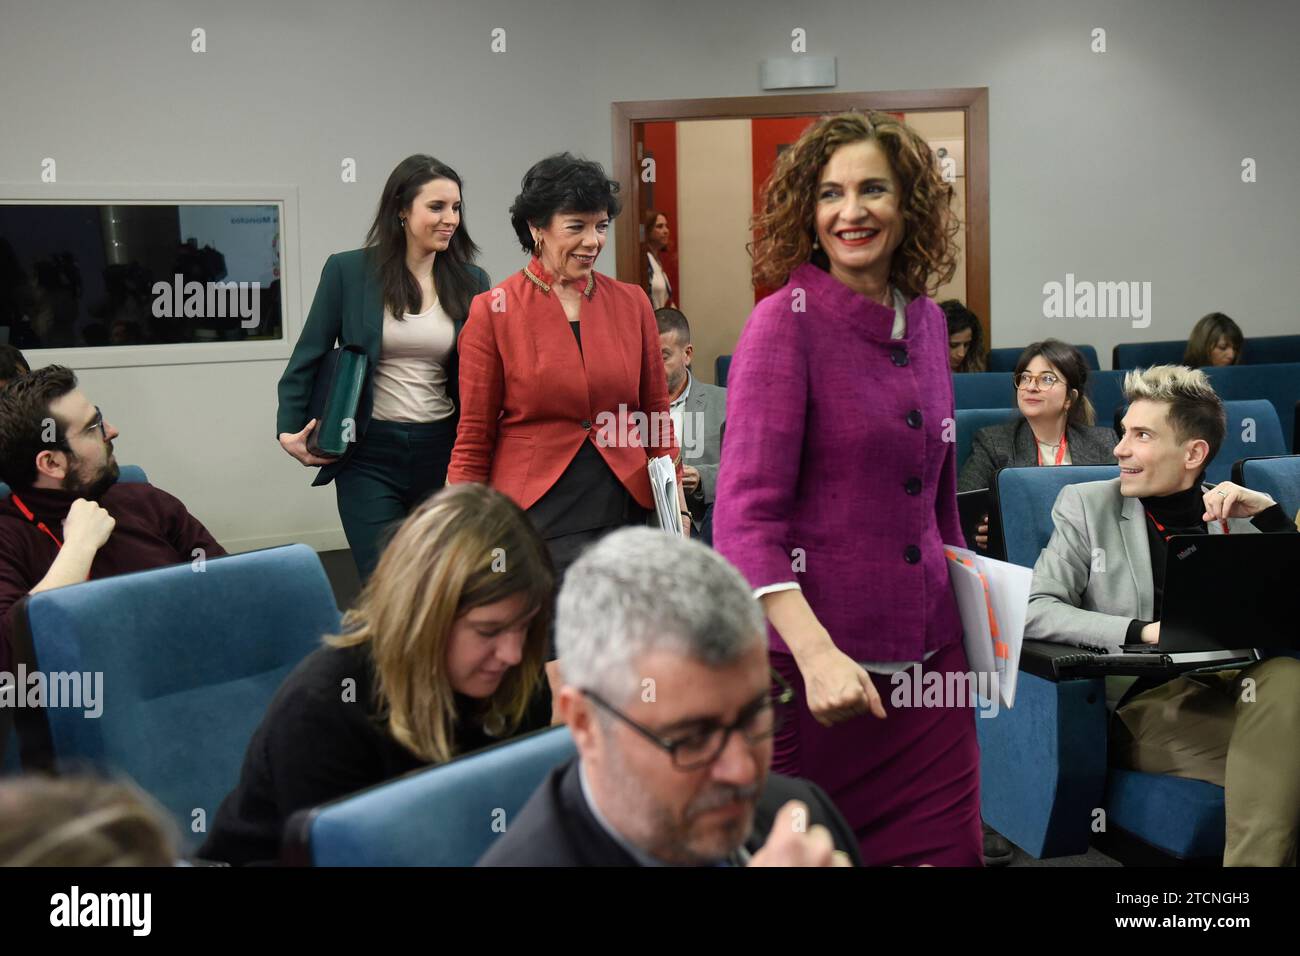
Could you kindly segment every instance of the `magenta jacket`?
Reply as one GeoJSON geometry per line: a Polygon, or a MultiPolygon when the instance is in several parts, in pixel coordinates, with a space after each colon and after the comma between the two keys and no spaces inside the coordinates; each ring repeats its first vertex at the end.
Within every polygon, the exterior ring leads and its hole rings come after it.
{"type": "MultiPolygon", "coordinates": [[[[906,338],[890,340],[894,310],[871,302],[811,263],[796,268],[785,286],[756,305],[738,344],[728,376],[728,413],[714,514],[714,545],[757,588],[780,582],[798,582],[809,604],[840,649],[857,661],[912,661],[962,638],[942,545],[963,542],[956,502],[955,419],[945,316],[931,299],[919,296],[908,305],[906,338]]],[[[790,653],[781,638],[769,627],[773,651],[790,653]]]]}

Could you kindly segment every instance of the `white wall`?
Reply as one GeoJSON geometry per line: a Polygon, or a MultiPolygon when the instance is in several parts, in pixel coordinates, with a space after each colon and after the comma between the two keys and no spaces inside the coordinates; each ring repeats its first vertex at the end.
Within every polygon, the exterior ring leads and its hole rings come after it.
{"type": "MultiPolygon", "coordinates": [[[[37,183],[41,158],[56,157],[61,182],[297,184],[300,189],[302,292],[308,302],[326,254],[359,244],[384,176],[407,153],[430,150],[465,175],[468,224],[495,279],[523,263],[505,216],[526,165],[562,147],[610,161],[610,101],[757,94],[758,61],[790,53],[790,30],[805,28],[810,52],[837,56],[841,91],[984,86],[990,88],[992,316],[995,345],[1017,345],[1049,333],[1097,345],[1104,357],[1116,341],[1181,337],[1203,312],[1222,308],[1257,335],[1300,331],[1292,282],[1300,230],[1294,162],[1300,154],[1300,126],[1288,120],[1300,98],[1300,73],[1293,67],[1300,8],[1288,2],[1045,2],[1041,0],[919,0],[889,4],[834,0],[799,8],[781,0],[712,3],[626,0],[484,0],[473,5],[436,0],[230,2],[217,6],[197,0],[7,0],[0,22],[0,182],[37,183]],[[1069,272],[1086,279],[1152,281],[1155,317],[1141,332],[1118,320],[1043,320],[1042,285],[1069,272]],[[1240,161],[1249,155],[1260,164],[1257,184],[1240,182],[1240,161]],[[340,183],[340,159],[357,158],[360,182],[340,183]],[[208,53],[189,52],[193,27],[207,29],[208,53]],[[1092,28],[1106,28],[1108,53],[1090,52],[1092,28]],[[490,30],[506,29],[507,53],[490,53],[490,30]]],[[[89,371],[85,387],[123,431],[119,458],[144,465],[160,485],[178,494],[227,544],[340,540],[332,493],[308,488],[309,474],[280,452],[273,439],[275,362],[89,371]]]]}

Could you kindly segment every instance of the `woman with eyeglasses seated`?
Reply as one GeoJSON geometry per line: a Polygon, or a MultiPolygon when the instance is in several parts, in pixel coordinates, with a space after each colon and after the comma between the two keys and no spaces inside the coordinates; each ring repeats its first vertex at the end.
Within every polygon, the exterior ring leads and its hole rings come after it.
{"type": "Polygon", "coordinates": [[[478,483],[445,488],[421,503],[397,530],[353,609],[344,616],[340,635],[331,636],[295,668],[277,692],[250,743],[237,787],[223,802],[199,858],[239,864],[276,862],[284,828],[291,814],[549,724],[550,701],[541,678],[552,609],[553,573],[549,553],[521,509],[505,495],[478,483]]]}
{"type": "MultiPolygon", "coordinates": [[[[1111,429],[1094,425],[1094,410],[1086,395],[1088,363],[1076,348],[1054,338],[1030,344],[1020,356],[1013,376],[1019,413],[1012,421],[980,429],[974,436],[971,453],[959,473],[958,492],[989,488],[997,471],[1005,467],[1114,464],[1115,434],[1111,429]]],[[[987,547],[987,516],[977,535],[977,546],[987,547]]]]}

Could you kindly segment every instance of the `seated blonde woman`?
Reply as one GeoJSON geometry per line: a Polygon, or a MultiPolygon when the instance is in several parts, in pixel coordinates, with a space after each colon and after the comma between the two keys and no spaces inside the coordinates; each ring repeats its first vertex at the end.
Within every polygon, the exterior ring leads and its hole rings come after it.
{"type": "Polygon", "coordinates": [[[396,531],[354,608],[345,615],[341,634],[329,637],[291,673],[277,693],[249,746],[237,788],[222,803],[200,857],[238,865],[277,860],[284,824],[293,813],[549,724],[550,704],[541,675],[552,610],[553,572],[547,549],[522,512],[508,497],[481,484],[446,488],[423,502],[396,531]]]}

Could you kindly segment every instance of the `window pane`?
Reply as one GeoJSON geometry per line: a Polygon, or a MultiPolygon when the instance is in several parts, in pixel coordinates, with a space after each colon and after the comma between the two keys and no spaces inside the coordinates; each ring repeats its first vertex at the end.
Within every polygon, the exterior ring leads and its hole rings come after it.
{"type": "Polygon", "coordinates": [[[264,204],[78,204],[21,202],[0,204],[0,341],[23,348],[106,347],[128,345],[279,340],[282,336],[279,206],[264,204]]]}

